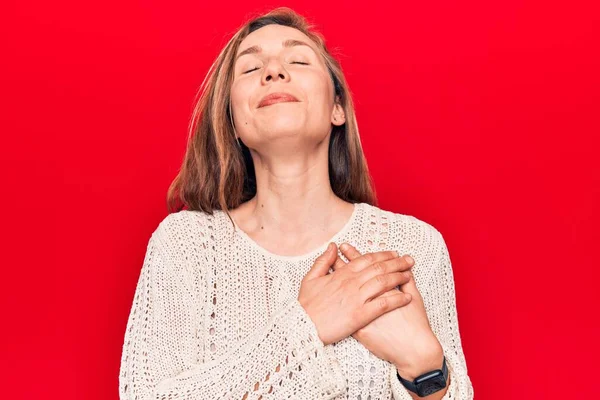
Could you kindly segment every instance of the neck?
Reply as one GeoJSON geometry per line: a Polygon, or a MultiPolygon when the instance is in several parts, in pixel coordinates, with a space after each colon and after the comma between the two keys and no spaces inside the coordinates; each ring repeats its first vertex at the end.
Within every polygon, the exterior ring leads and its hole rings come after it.
{"type": "Polygon", "coordinates": [[[268,232],[279,235],[284,235],[288,238],[301,237],[312,234],[316,231],[329,231],[338,221],[342,223],[347,219],[345,209],[349,204],[342,200],[330,191],[318,191],[299,194],[295,196],[289,192],[284,195],[279,195],[272,193],[259,192],[254,198],[248,201],[246,217],[248,222],[248,230],[268,232]]]}
{"type": "Polygon", "coordinates": [[[300,143],[292,144],[279,140],[271,142],[270,146],[281,146],[279,150],[260,152],[251,150],[256,175],[257,195],[243,206],[242,217],[247,231],[254,232],[258,235],[267,232],[271,235],[286,235],[286,240],[301,239],[320,231],[329,231],[343,223],[346,219],[348,211],[352,206],[335,195],[330,184],[328,164],[328,140],[324,140],[309,151],[303,151],[300,143]],[[283,148],[296,148],[295,152],[283,152],[283,148]]]}

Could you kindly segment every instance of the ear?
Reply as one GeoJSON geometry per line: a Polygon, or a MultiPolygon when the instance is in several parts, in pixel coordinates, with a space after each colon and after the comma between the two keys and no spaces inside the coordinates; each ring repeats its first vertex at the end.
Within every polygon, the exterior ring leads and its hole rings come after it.
{"type": "Polygon", "coordinates": [[[336,98],[333,111],[332,110],[331,123],[337,126],[342,126],[345,122],[345,115],[344,110],[340,102],[340,98],[339,95],[336,95],[336,98]]]}

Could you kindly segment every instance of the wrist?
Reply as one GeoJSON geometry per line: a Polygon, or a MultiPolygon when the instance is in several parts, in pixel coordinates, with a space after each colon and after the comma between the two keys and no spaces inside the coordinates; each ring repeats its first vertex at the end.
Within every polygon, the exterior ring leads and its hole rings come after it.
{"type": "Polygon", "coordinates": [[[430,371],[442,368],[444,356],[443,350],[440,350],[427,357],[420,359],[419,362],[416,362],[409,365],[402,365],[395,363],[393,363],[398,373],[403,379],[413,381],[417,377],[430,371]]]}

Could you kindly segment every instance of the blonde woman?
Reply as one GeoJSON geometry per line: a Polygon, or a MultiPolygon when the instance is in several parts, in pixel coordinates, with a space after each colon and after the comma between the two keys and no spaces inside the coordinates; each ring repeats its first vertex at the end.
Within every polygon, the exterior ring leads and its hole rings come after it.
{"type": "Polygon", "coordinates": [[[202,88],[192,121],[185,160],[167,195],[171,211],[150,237],[125,334],[118,387],[121,399],[384,399],[409,400],[414,398],[472,400],[473,391],[461,345],[449,253],[440,231],[418,218],[379,209],[360,142],[351,95],[339,64],[326,48],[323,38],[300,16],[288,8],[278,8],[245,24],[229,41],[212,66],[202,88]]]}

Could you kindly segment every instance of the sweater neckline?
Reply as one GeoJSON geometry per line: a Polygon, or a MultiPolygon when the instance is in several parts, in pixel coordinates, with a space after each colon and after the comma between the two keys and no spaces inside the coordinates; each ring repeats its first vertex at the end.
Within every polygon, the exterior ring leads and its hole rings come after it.
{"type": "Polygon", "coordinates": [[[317,254],[324,252],[330,242],[335,242],[339,245],[338,241],[339,241],[341,237],[347,233],[353,225],[356,218],[363,203],[354,203],[354,208],[350,217],[341,229],[326,241],[318,247],[304,254],[295,256],[286,256],[273,253],[260,245],[238,226],[234,219],[233,223],[235,226],[235,232],[252,247],[264,255],[273,259],[277,259],[283,261],[296,261],[309,258],[311,259],[315,258],[317,254]]]}

